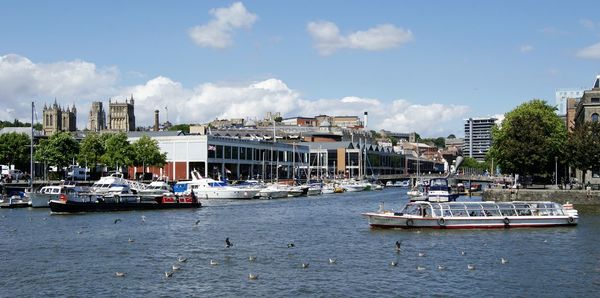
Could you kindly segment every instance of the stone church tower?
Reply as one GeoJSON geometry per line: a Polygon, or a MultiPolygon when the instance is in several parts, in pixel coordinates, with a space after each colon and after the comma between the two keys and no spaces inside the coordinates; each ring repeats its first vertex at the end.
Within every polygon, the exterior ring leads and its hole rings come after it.
{"type": "Polygon", "coordinates": [[[64,109],[57,104],[56,99],[52,106],[44,105],[43,112],[43,133],[48,136],[60,131],[76,131],[76,116],[77,112],[74,104],[72,108],[68,107],[64,109]]]}
{"type": "Polygon", "coordinates": [[[88,128],[90,131],[99,132],[106,129],[106,117],[105,112],[103,108],[102,102],[92,102],[91,108],[89,114],[88,128]]]}
{"type": "Polygon", "coordinates": [[[135,126],[134,103],[133,95],[129,100],[126,99],[124,103],[112,102],[109,99],[109,113],[107,123],[108,121],[108,130],[117,131],[135,131],[136,126],[135,126]]]}

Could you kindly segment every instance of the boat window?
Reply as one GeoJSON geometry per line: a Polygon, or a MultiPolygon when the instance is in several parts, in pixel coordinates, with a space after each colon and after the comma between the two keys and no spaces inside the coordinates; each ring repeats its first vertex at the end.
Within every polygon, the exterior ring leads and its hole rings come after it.
{"type": "Polygon", "coordinates": [[[442,212],[441,205],[439,204],[432,204],[433,211],[435,216],[440,217],[442,216],[442,212]]]}
{"type": "Polygon", "coordinates": [[[54,194],[58,194],[60,190],[55,188],[53,189],[52,190],[53,195],[54,194]]]}
{"type": "Polygon", "coordinates": [[[512,208],[508,209],[500,209],[502,217],[503,216],[515,216],[516,214],[515,210],[512,208]]]}
{"type": "Polygon", "coordinates": [[[413,215],[421,215],[421,206],[417,204],[408,204],[403,211],[404,214],[413,215]]]}

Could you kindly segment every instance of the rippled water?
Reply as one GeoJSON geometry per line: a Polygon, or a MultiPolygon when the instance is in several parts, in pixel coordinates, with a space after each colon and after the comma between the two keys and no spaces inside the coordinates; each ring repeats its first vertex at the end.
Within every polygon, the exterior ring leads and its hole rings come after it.
{"type": "Polygon", "coordinates": [[[106,213],[93,213],[77,215],[50,215],[49,210],[31,209],[0,210],[0,275],[0,297],[40,296],[295,296],[423,296],[589,296],[600,291],[600,214],[581,214],[578,227],[498,230],[372,230],[360,213],[377,209],[380,202],[385,202],[387,208],[399,209],[406,199],[398,188],[381,191],[275,200],[230,201],[224,200],[205,201],[202,209],[106,213]],[[178,255],[188,257],[188,261],[180,264],[182,268],[170,278],[163,276],[177,260],[178,255]],[[395,254],[394,242],[402,239],[402,253],[395,254]],[[226,237],[230,238],[234,246],[228,249],[223,245],[226,237]],[[248,280],[248,273],[258,274],[258,280],[248,280]],[[126,277],[115,277],[117,271],[126,273],[126,277]],[[257,257],[255,263],[248,260],[250,254],[257,257]],[[329,264],[328,258],[337,258],[336,264],[329,264]],[[467,270],[467,264],[473,264],[476,270],[467,270]],[[509,263],[501,265],[500,258],[508,259],[509,263]],[[286,248],[289,242],[295,243],[295,248],[286,248]],[[210,266],[210,260],[218,261],[218,265],[210,266]],[[309,263],[309,268],[302,268],[301,263],[309,263]],[[438,265],[444,265],[446,270],[437,270],[438,265]],[[399,262],[395,268],[389,264],[393,261],[399,262]]]}

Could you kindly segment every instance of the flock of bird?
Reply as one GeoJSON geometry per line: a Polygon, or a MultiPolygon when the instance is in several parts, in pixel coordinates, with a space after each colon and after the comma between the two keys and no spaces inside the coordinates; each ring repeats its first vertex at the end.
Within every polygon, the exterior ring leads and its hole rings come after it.
{"type": "MultiPolygon", "coordinates": [[[[395,250],[398,255],[402,250],[401,245],[401,241],[396,241],[395,244],[395,250]]],[[[467,264],[467,269],[470,270],[475,270],[476,268],[474,264],[467,264]]],[[[508,259],[507,259],[503,257],[499,260],[501,264],[506,264],[508,263],[508,259]]],[[[438,270],[444,270],[447,268],[443,265],[440,264],[436,266],[438,270]]],[[[416,270],[421,271],[426,270],[426,267],[419,265],[416,268],[416,270]]],[[[424,257],[427,255],[423,252],[418,252],[418,257],[424,257]]],[[[398,261],[391,261],[390,265],[392,266],[396,266],[398,265],[398,261]]],[[[463,256],[467,255],[465,251],[462,251],[459,253],[463,256]]]]}
{"type": "MultiPolygon", "coordinates": [[[[165,278],[171,278],[175,272],[181,269],[181,264],[186,262],[187,258],[178,256],[177,263],[171,266],[171,270],[164,272],[165,278]]],[[[396,254],[400,254],[402,251],[402,241],[395,241],[395,250],[396,254]]],[[[231,240],[227,237],[225,240],[225,248],[230,248],[234,246],[231,240]]],[[[258,279],[258,275],[250,272],[247,279],[254,280],[258,279]]],[[[216,260],[212,259],[208,262],[212,266],[218,266],[219,264],[216,260]]],[[[420,271],[426,270],[427,268],[418,264],[415,270],[420,271]]],[[[115,276],[120,277],[126,276],[126,272],[115,272],[115,276]]],[[[474,264],[467,264],[467,270],[475,270],[476,268],[474,264]]],[[[301,263],[301,268],[307,269],[311,264],[307,262],[305,263],[301,263]]],[[[256,261],[257,257],[252,255],[248,257],[248,261],[252,262],[256,261]]],[[[507,264],[509,260],[503,257],[499,260],[501,264],[507,264]]],[[[445,270],[446,266],[440,264],[436,266],[438,270],[445,270]]],[[[418,252],[417,257],[426,257],[426,253],[422,252],[418,252]]],[[[329,264],[334,264],[338,261],[333,258],[329,258],[329,264]]],[[[288,243],[286,248],[294,248],[296,244],[292,243],[288,243]]],[[[396,260],[390,263],[391,266],[398,266],[398,261],[396,260]]],[[[114,220],[114,224],[116,224],[122,220],[118,218],[114,220]]],[[[465,256],[466,252],[461,250],[460,255],[465,256]]],[[[129,237],[128,242],[131,243],[135,241],[129,237]]],[[[145,216],[142,216],[142,223],[145,223],[145,216]]],[[[194,223],[198,226],[199,220],[194,223]]]]}

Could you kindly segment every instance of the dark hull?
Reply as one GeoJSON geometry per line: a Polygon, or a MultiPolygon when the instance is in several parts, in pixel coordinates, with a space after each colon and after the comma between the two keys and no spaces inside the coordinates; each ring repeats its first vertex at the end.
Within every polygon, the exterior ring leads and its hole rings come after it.
{"type": "Polygon", "coordinates": [[[23,202],[25,203],[8,203],[0,204],[0,208],[25,208],[30,207],[29,203],[23,202]]]}
{"type": "Polygon", "coordinates": [[[145,210],[177,209],[182,209],[197,208],[201,207],[201,202],[191,203],[167,203],[145,202],[138,202],[140,203],[132,202],[111,203],[103,202],[76,202],[70,201],[64,202],[50,201],[49,205],[52,213],[67,213],[90,212],[99,212],[122,211],[145,210]]]}

